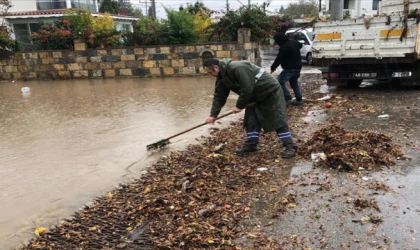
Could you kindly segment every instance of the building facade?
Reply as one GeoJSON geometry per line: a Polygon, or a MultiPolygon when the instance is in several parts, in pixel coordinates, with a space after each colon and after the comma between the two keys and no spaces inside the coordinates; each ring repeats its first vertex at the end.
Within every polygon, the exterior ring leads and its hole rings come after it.
{"type": "MultiPolygon", "coordinates": [[[[378,14],[379,4],[382,0],[344,0],[343,16],[347,16],[353,18],[355,18],[363,16],[363,15],[368,16],[378,14]]],[[[331,6],[331,1],[335,1],[333,0],[322,0],[321,3],[322,9],[320,13],[321,16],[328,16],[330,12],[331,6]]]]}
{"type": "MultiPolygon", "coordinates": [[[[99,5],[97,0],[11,0],[12,8],[10,9],[5,17],[5,24],[13,31],[11,35],[13,39],[14,39],[21,43],[31,45],[30,33],[38,31],[40,27],[40,22],[45,23],[52,23],[57,19],[63,16],[68,9],[82,9],[90,11],[93,16],[98,16],[99,5]]],[[[133,31],[132,22],[138,19],[137,18],[119,15],[110,15],[113,17],[117,30],[122,30],[133,31]]]]}

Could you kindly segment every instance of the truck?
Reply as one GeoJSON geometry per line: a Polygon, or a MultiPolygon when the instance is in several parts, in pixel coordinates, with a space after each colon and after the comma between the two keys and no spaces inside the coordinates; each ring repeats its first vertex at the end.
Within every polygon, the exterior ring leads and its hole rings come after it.
{"type": "Polygon", "coordinates": [[[319,21],[314,24],[315,37],[312,47],[313,64],[326,68],[321,68],[322,78],[327,80],[327,84],[331,86],[359,86],[364,79],[374,79],[378,81],[394,82],[403,85],[420,85],[420,0],[385,0],[379,3],[378,14],[371,16],[364,16],[352,19],[333,21],[319,21]]]}

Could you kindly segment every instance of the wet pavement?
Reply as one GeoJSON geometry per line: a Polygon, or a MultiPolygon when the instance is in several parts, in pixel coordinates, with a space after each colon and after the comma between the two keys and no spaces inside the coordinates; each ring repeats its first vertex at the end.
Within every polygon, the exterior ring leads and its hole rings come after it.
{"type": "Polygon", "coordinates": [[[350,131],[370,130],[391,136],[394,143],[401,146],[409,160],[399,160],[395,166],[389,167],[384,166],[375,171],[362,170],[350,172],[342,172],[332,169],[314,168],[311,162],[299,160],[287,163],[274,169],[272,182],[283,187],[277,194],[256,193],[254,206],[248,219],[243,222],[244,231],[249,230],[249,235],[245,235],[239,242],[245,245],[255,235],[267,237],[282,242],[289,249],[420,249],[420,196],[419,191],[420,165],[420,89],[391,87],[387,85],[374,85],[357,88],[330,88],[328,93],[319,93],[325,86],[323,82],[309,77],[302,82],[305,94],[305,87],[312,84],[317,86],[319,90],[306,91],[306,94],[318,92],[318,97],[329,95],[335,97],[329,100],[333,107],[326,108],[321,104],[307,103],[305,107],[294,108],[290,124],[296,136],[302,141],[310,137],[312,133],[333,119],[350,131]],[[276,202],[292,195],[295,198],[288,209],[282,214],[273,217],[276,202]],[[364,208],[355,206],[355,200],[367,201],[377,205],[364,208]],[[384,115],[389,115],[389,119],[380,119],[384,115]]]}

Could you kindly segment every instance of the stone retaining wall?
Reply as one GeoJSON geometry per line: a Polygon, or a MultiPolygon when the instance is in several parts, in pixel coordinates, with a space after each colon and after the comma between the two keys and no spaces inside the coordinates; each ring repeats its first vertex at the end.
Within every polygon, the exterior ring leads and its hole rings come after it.
{"type": "Polygon", "coordinates": [[[250,42],[250,29],[239,29],[238,34],[238,42],[182,45],[158,46],[100,49],[86,49],[86,44],[79,42],[75,42],[75,50],[17,52],[0,54],[0,80],[42,80],[92,78],[133,77],[174,76],[200,75],[206,73],[202,67],[203,61],[207,58],[230,58],[234,60],[248,60],[257,64],[260,64],[260,49],[258,44],[250,42]]]}

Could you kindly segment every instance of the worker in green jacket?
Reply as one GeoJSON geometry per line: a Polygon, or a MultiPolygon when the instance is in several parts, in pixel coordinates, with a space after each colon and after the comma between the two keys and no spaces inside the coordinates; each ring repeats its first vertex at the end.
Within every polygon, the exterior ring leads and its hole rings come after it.
{"type": "Polygon", "coordinates": [[[240,156],[257,151],[257,147],[259,140],[261,129],[265,132],[275,131],[286,149],[282,153],[282,158],[291,158],[295,156],[297,146],[294,142],[287,123],[287,113],[286,104],[282,88],[273,76],[259,67],[247,61],[233,61],[229,59],[218,60],[216,59],[209,59],[203,63],[204,70],[212,76],[217,78],[210,116],[206,120],[207,123],[214,123],[222,108],[225,104],[231,90],[239,96],[235,107],[232,112],[237,113],[245,109],[244,125],[246,130],[247,135],[243,148],[235,152],[240,156]],[[246,106],[251,103],[256,105],[246,106]]]}

